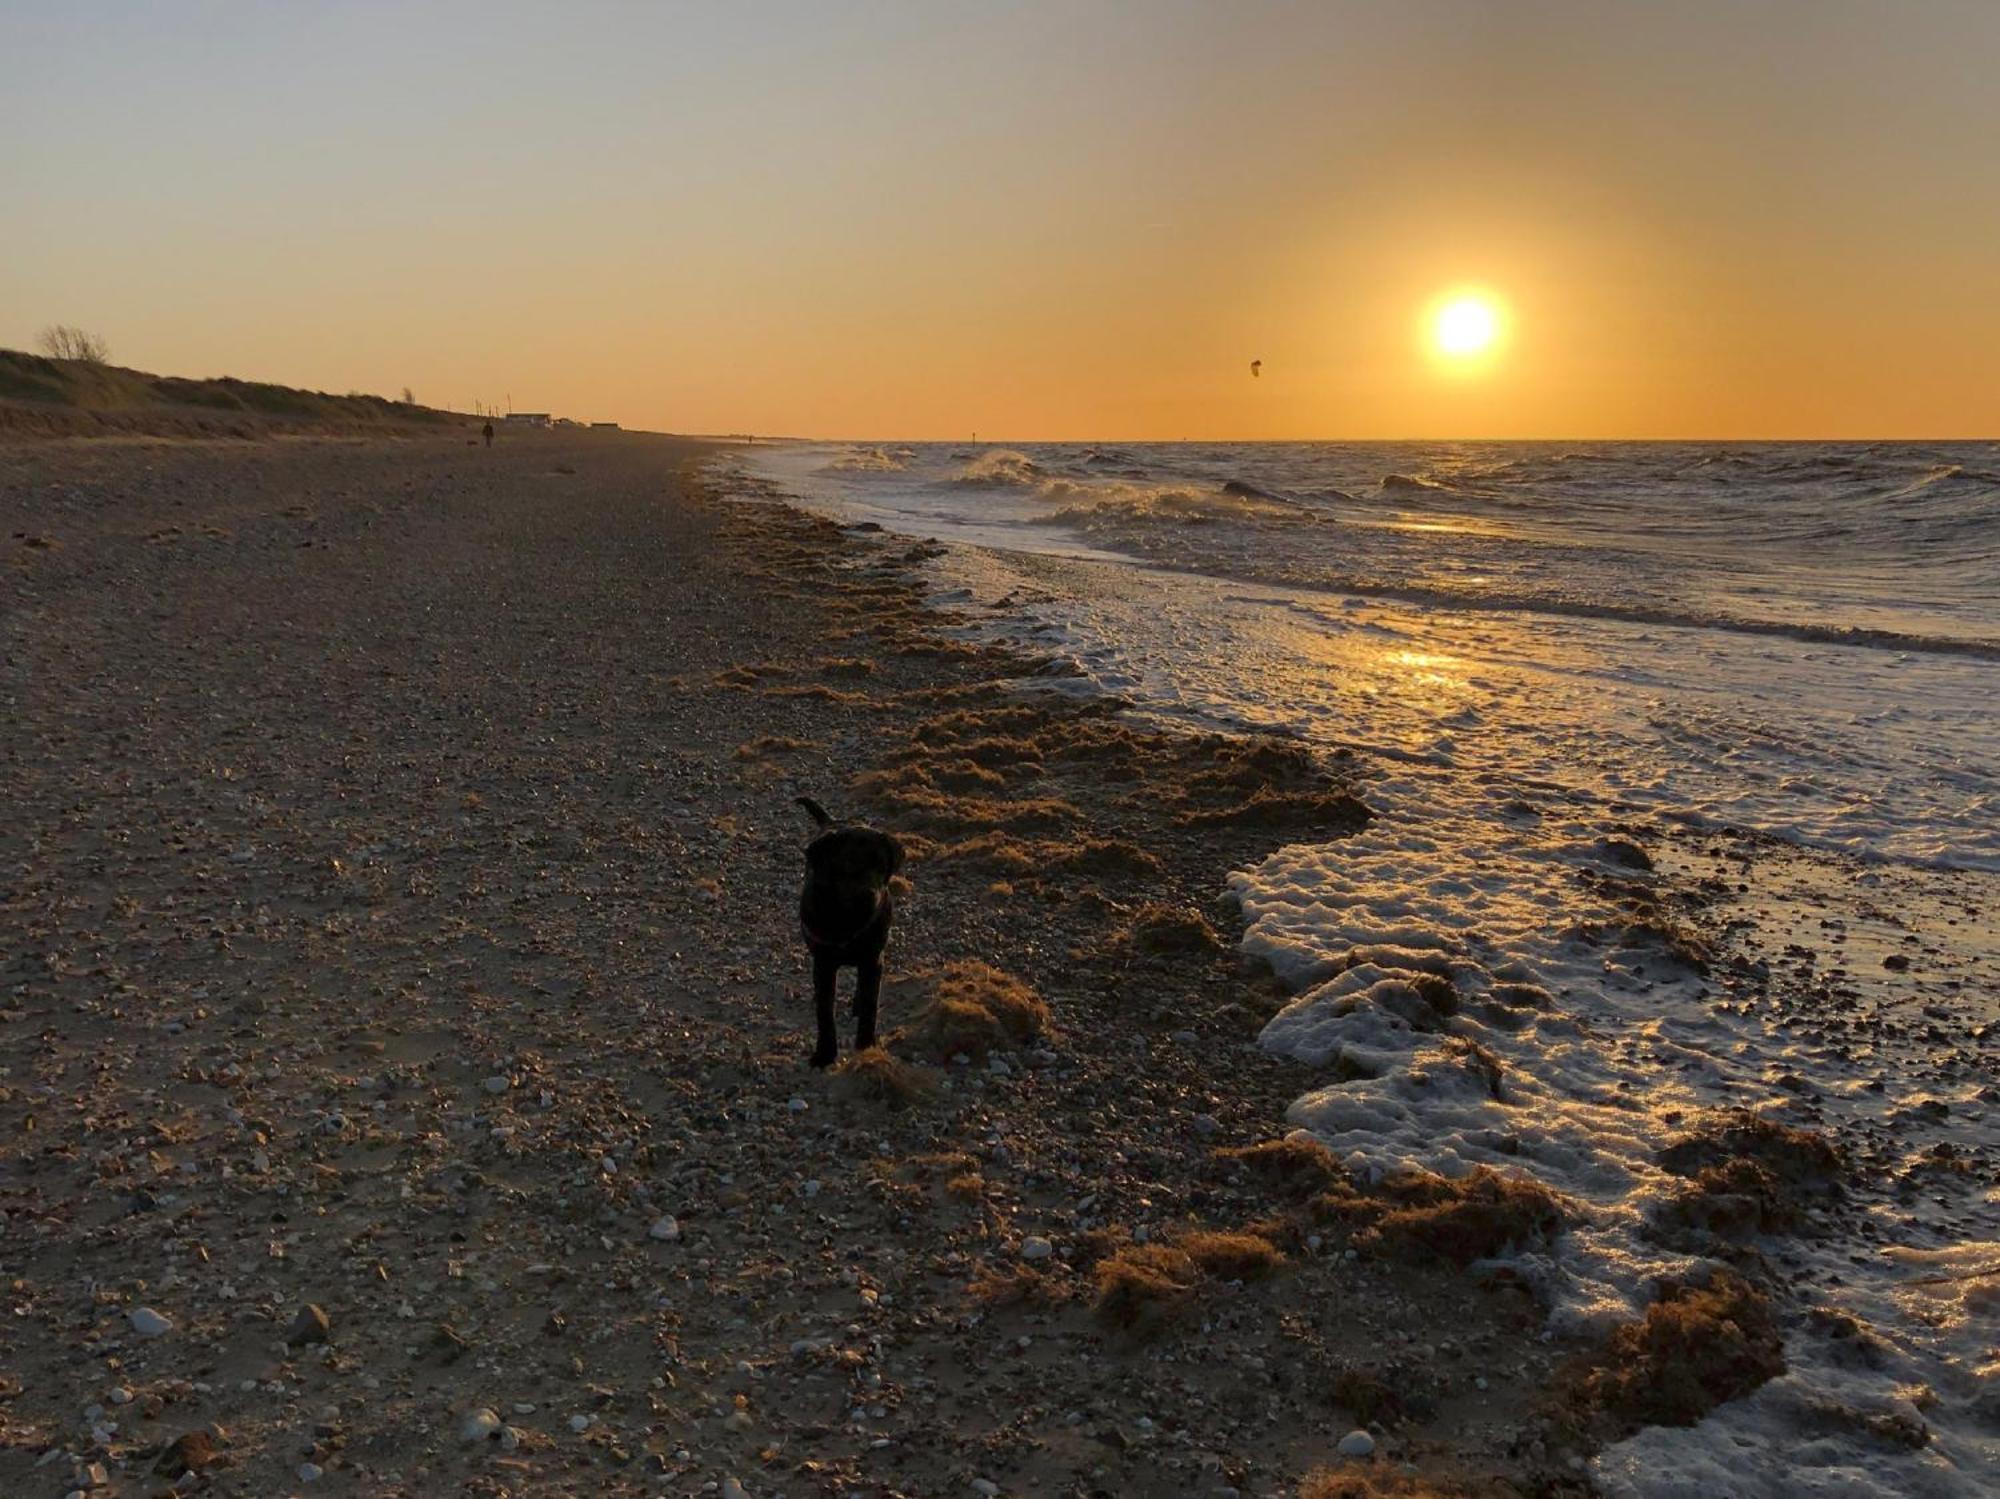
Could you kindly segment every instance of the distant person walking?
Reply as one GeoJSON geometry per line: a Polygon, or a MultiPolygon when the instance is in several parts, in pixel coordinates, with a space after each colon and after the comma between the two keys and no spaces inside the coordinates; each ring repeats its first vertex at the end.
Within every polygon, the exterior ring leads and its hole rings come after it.
{"type": "Polygon", "coordinates": [[[482,432],[485,444],[489,449],[494,441],[495,431],[492,422],[488,421],[483,425],[482,432]]]}

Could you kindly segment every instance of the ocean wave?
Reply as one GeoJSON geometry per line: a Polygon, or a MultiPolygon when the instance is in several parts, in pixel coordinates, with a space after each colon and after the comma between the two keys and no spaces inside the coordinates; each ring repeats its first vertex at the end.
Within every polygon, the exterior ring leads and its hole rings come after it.
{"type": "Polygon", "coordinates": [[[1990,655],[2000,634],[2000,448],[1992,444],[1107,444],[841,445],[816,456],[849,487],[875,487],[879,504],[963,517],[968,523],[1060,528],[1160,565],[1324,590],[1391,591],[1452,608],[1521,609],[1919,651],[1990,655]]]}
{"type": "Polygon", "coordinates": [[[1233,497],[1259,500],[1287,506],[1293,502],[1282,496],[1242,480],[1231,479],[1224,482],[1220,487],[1223,494],[1233,497]]]}
{"type": "Polygon", "coordinates": [[[1536,614],[1682,629],[1708,630],[1917,654],[2000,660],[2000,637],[1960,637],[1861,626],[1760,619],[1697,609],[1584,599],[1549,593],[1486,590],[1394,581],[1362,576],[1297,577],[1276,570],[1250,574],[1234,569],[1222,575],[1195,562],[1154,557],[1149,562],[1179,572],[1238,578],[1250,576],[1272,584],[1315,592],[1385,599],[1447,610],[1502,614],[1536,614]]]}
{"type": "Polygon", "coordinates": [[[1944,491],[1956,494],[2000,491],[2000,474],[1968,469],[1958,464],[1934,465],[1920,476],[1881,495],[1885,499],[1902,499],[1944,491]]]}
{"type": "Polygon", "coordinates": [[[835,473],[902,472],[908,468],[915,455],[913,449],[903,448],[864,447],[849,450],[837,456],[822,466],[821,471],[835,473]]]}
{"type": "Polygon", "coordinates": [[[1043,482],[1046,470],[1026,454],[1016,450],[995,448],[983,451],[973,456],[956,472],[948,476],[944,482],[962,487],[1019,488],[1035,486],[1043,482]]]}
{"type": "Polygon", "coordinates": [[[1091,489],[1070,485],[1049,485],[1044,490],[1065,490],[1070,501],[1048,517],[1050,522],[1097,535],[1163,525],[1184,526],[1211,526],[1231,523],[1250,524],[1280,516],[1291,518],[1298,510],[1289,502],[1263,496],[1181,487],[1153,487],[1119,486],[1114,489],[1091,489]]]}

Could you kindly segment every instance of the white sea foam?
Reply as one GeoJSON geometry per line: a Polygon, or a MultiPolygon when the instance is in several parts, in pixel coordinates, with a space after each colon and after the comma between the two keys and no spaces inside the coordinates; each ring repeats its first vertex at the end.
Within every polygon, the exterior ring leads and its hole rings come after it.
{"type": "Polygon", "coordinates": [[[1507,1266],[1537,1289],[1557,1332],[1586,1334],[1642,1312],[1659,1279],[1699,1269],[1647,1229],[1677,1181],[1657,1163],[1660,1148],[1711,1108],[1740,1107],[1829,1134],[1855,1154],[1855,1198],[1823,1232],[1764,1241],[1786,1304],[1788,1374],[1687,1429],[1650,1429],[1600,1455],[1597,1482],[1628,1499],[1780,1493],[1959,1497],[2000,1491],[2000,1354],[1994,1329],[2000,1265],[2000,1084],[1990,1046],[2000,990],[2000,750],[1989,705],[2000,698],[1990,534],[1979,530],[1978,464],[1825,449],[1490,453],[1457,464],[1397,450],[1378,469],[1425,480],[1388,489],[1293,454],[1030,450],[995,462],[1021,481],[941,491],[925,453],[886,487],[802,490],[836,513],[980,545],[952,549],[934,564],[969,628],[1068,654],[1090,687],[1172,717],[1288,732],[1343,751],[1377,820],[1352,838],[1283,848],[1228,880],[1246,915],[1246,943],[1297,990],[1262,1042],[1303,1069],[1289,1121],[1327,1141],[1356,1171],[1496,1169],[1529,1173],[1578,1204],[1572,1229],[1507,1266]],[[1953,559],[1946,590],[1860,567],[1795,576],[1781,559],[1731,559],[1703,517],[1656,513],[1619,491],[1652,470],[1771,495],[1794,483],[1820,496],[1767,522],[1785,547],[1836,545],[1819,531],[1875,528],[1882,504],[1925,507],[1868,542],[1889,556],[1953,559]],[[1704,976],[1632,910],[1695,892],[1734,963],[1704,976]],[[1241,494],[1193,482],[1202,464],[1250,475],[1241,494]],[[1326,562],[1344,547],[1343,574],[1400,569],[1343,594],[1326,562]],[[1812,636],[1883,631],[1914,648],[1887,650],[1812,636]],[[1463,1000],[1446,1018],[1424,996],[1440,974],[1463,1000]],[[1351,492],[1404,508],[1341,515],[1351,492]],[[1524,485],[1566,475],[1563,506],[1524,485]],[[1658,873],[1632,869],[1632,839],[1654,852],[1658,873]],[[1106,566],[1092,551],[1169,564],[1106,566]]]}

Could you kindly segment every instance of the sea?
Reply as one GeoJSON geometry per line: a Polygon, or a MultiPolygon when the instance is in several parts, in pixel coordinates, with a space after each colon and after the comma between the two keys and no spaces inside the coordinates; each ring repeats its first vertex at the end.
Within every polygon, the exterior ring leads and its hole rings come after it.
{"type": "Polygon", "coordinates": [[[1523,1171],[1576,1200],[1580,1221],[1554,1244],[1487,1267],[1533,1286],[1554,1337],[1587,1337],[1642,1312],[1662,1283],[1702,1274],[1702,1255],[1667,1246],[1656,1225],[1681,1183],[1657,1164],[1660,1148],[1713,1110],[1737,1107],[1829,1135],[1855,1163],[1845,1198],[1805,1232],[1769,1236],[1751,1248],[1784,1297],[1787,1373],[1687,1428],[1651,1428],[1600,1453],[1592,1473],[1603,1493],[1637,1499],[2000,1495],[2000,447],[1997,443],[755,443],[715,460],[747,485],[852,524],[944,542],[927,566],[933,601],[969,636],[1014,644],[1056,664],[1042,690],[1114,695],[1145,715],[1211,729],[1293,735],[1338,759],[1377,818],[1355,836],[1274,847],[1259,864],[1216,874],[1243,910],[1245,953],[1267,960],[1296,995],[1259,1044],[1300,1064],[1301,1092],[1277,1126],[1311,1131],[1363,1175],[1409,1168],[1523,1171]],[[1447,973],[1469,998],[1449,1038],[1412,1029],[1394,996],[1422,973],[1447,973]],[[1634,848],[1653,864],[1641,883],[1700,930],[1710,963],[1633,913],[1634,848]],[[1501,1062],[1504,1088],[1468,1060],[1467,1039],[1501,1062]]]}

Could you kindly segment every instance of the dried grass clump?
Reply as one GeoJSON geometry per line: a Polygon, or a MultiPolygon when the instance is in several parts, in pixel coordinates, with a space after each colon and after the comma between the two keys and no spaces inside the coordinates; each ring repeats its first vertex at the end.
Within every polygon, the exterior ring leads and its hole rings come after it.
{"type": "Polygon", "coordinates": [[[1361,800],[1345,792],[1281,792],[1259,791],[1243,802],[1218,808],[1201,808],[1180,813],[1175,819],[1176,825],[1190,830],[1226,827],[1287,831],[1310,830],[1351,833],[1366,827],[1374,814],[1361,800]]]}
{"type": "Polygon", "coordinates": [[[1844,1154],[1830,1140],[1812,1131],[1788,1126],[1741,1108],[1720,1111],[1704,1119],[1695,1130],[1661,1150],[1655,1158],[1660,1167],[1677,1175],[1693,1177],[1706,1169],[1726,1166],[1739,1159],[1755,1162],[1778,1180],[1792,1187],[1837,1193],[1848,1169],[1844,1154]]]}
{"type": "Polygon", "coordinates": [[[766,696],[795,699],[808,699],[847,705],[868,705],[874,701],[867,694],[832,688],[822,684],[811,684],[764,688],[766,696]]]}
{"type": "Polygon", "coordinates": [[[796,752],[810,747],[806,741],[779,735],[765,735],[739,745],[734,753],[738,760],[756,760],[796,752]]]}
{"type": "Polygon", "coordinates": [[[985,647],[939,638],[921,637],[899,645],[894,653],[905,658],[964,661],[980,659],[989,653],[985,647]]]}
{"type": "Polygon", "coordinates": [[[1022,739],[1049,729],[1054,717],[1047,708],[1021,703],[1001,703],[990,707],[961,709],[939,715],[916,726],[910,733],[914,741],[930,745],[941,745],[998,738],[1022,739]]]}
{"type": "Polygon", "coordinates": [[[1181,956],[1221,951],[1222,943],[1212,924],[1197,910],[1189,906],[1175,906],[1149,901],[1138,909],[1116,940],[1140,952],[1164,956],[1181,956]]]}
{"type": "Polygon", "coordinates": [[[1205,736],[1186,743],[1183,757],[1201,766],[1186,778],[1189,789],[1248,791],[1273,788],[1295,788],[1326,783],[1327,778],[1310,749],[1299,741],[1268,737],[1205,736]]]}
{"type": "Polygon", "coordinates": [[[1019,1305],[1059,1305],[1071,1299],[1074,1293],[1068,1278],[1046,1273],[1029,1265],[1015,1264],[998,1266],[983,1265],[966,1288],[972,1299],[988,1307],[1019,1305]]]}
{"type": "Polygon", "coordinates": [[[1093,840],[1067,845],[1056,845],[1050,851],[1047,867],[1061,873],[1100,877],[1145,878],[1157,876],[1162,870],[1158,859],[1138,846],[1122,840],[1093,840]]]}
{"type": "Polygon", "coordinates": [[[1046,876],[1077,876],[1102,879],[1136,879],[1156,877],[1162,870],[1158,860],[1141,848],[1120,840],[1082,840],[1071,842],[1043,839],[1023,840],[995,831],[941,846],[935,855],[939,860],[958,862],[990,875],[1016,879],[1030,886],[1046,876]]]}
{"type": "Polygon", "coordinates": [[[1724,1402],[1746,1395],[1785,1370],[1781,1338],[1767,1298],[1747,1281],[1727,1270],[1717,1270],[1705,1286],[1667,1285],[1642,1320],[1616,1329],[1590,1364],[1571,1374],[1566,1381],[1566,1404],[1595,1427],[1609,1423],[1622,1434],[1646,1425],[1689,1426],[1724,1402]]]}
{"type": "Polygon", "coordinates": [[[891,822],[895,827],[944,836],[1001,832],[1024,834],[1059,832],[1074,824],[1083,815],[1073,804],[1053,798],[1006,799],[979,797],[950,797],[924,785],[903,785],[884,796],[891,810],[891,822]]]}
{"type": "Polygon", "coordinates": [[[1836,1144],[1813,1132],[1783,1125],[1739,1108],[1712,1115],[1701,1127],[1662,1150],[1655,1159],[1664,1169],[1690,1179],[1689,1184],[1655,1212],[1651,1227],[1662,1242],[1700,1253],[1716,1239],[1735,1241],[1758,1234],[1795,1231],[1806,1224],[1812,1207],[1841,1197],[1848,1163],[1836,1144]]]}
{"type": "Polygon", "coordinates": [[[1707,974],[1714,960],[1714,950],[1706,939],[1683,921],[1667,912],[1662,911],[1628,923],[1623,930],[1621,941],[1628,946],[1655,945],[1661,948],[1672,958],[1699,974],[1707,974]]]}
{"type": "Polygon", "coordinates": [[[1097,1315],[1114,1326],[1130,1329],[1157,1326],[1184,1305],[1204,1280],[1254,1280],[1269,1275],[1286,1263],[1284,1253],[1263,1233],[1244,1231],[1192,1230],[1165,1244],[1120,1242],[1096,1260],[1093,1271],[1097,1288],[1097,1315]]]}
{"type": "Polygon", "coordinates": [[[787,675],[789,668],[771,664],[736,664],[719,671],[713,679],[717,686],[748,688],[760,685],[766,678],[787,675]]]}
{"type": "Polygon", "coordinates": [[[1801,1201],[1766,1167],[1747,1159],[1735,1159],[1721,1166],[1701,1169],[1690,1184],[1656,1209],[1649,1227],[1661,1242],[1699,1252],[1709,1239],[1739,1240],[1761,1234],[1793,1231],[1804,1223],[1805,1215],[1801,1201]]]}
{"type": "Polygon", "coordinates": [[[858,657],[841,658],[826,658],[813,663],[813,669],[821,675],[852,678],[871,676],[877,668],[872,660],[858,657]]]}
{"type": "Polygon", "coordinates": [[[1536,1181],[1480,1168],[1463,1178],[1451,1179],[1417,1171],[1390,1178],[1384,1185],[1385,1195],[1400,1203],[1360,1237],[1363,1244],[1379,1251],[1436,1258],[1461,1267],[1498,1255],[1513,1246],[1549,1240],[1564,1227],[1570,1215],[1562,1198],[1536,1181]]]}
{"type": "Polygon", "coordinates": [[[1315,1469],[1301,1482],[1297,1499],[1458,1499],[1471,1491],[1456,1486],[1441,1487],[1422,1478],[1403,1474],[1348,1467],[1336,1469],[1315,1469]]]}
{"type": "Polygon", "coordinates": [[[1214,1153],[1216,1159],[1242,1165],[1269,1188],[1284,1197],[1305,1198],[1325,1190],[1346,1175],[1328,1148],[1302,1133],[1247,1146],[1223,1148],[1214,1153]]]}
{"type": "Polygon", "coordinates": [[[1131,1329],[1156,1322],[1170,1314],[1191,1295],[1200,1277],[1194,1261],[1185,1251],[1163,1244],[1131,1244],[1100,1260],[1095,1267],[1098,1315],[1114,1326],[1131,1329]]]}
{"type": "Polygon", "coordinates": [[[924,766],[923,772],[931,783],[944,791],[962,794],[974,792],[991,792],[1005,789],[1006,779],[997,772],[964,758],[938,761],[924,766]]]}
{"type": "Polygon", "coordinates": [[[1252,1232],[1200,1230],[1184,1235],[1176,1241],[1176,1247],[1183,1251],[1203,1273],[1221,1280],[1246,1280],[1260,1278],[1273,1272],[1285,1263],[1285,1255],[1268,1238],[1252,1232]]]}
{"type": "Polygon", "coordinates": [[[960,1054],[979,1058],[991,1050],[1021,1046],[1049,1032],[1051,1019],[1047,1004],[1026,983],[982,961],[966,959],[930,973],[913,976],[913,982],[929,990],[927,998],[904,1034],[907,1042],[929,1055],[945,1058],[960,1054]]]}
{"type": "Polygon", "coordinates": [[[988,769],[1003,766],[1013,768],[1028,767],[1039,772],[1041,755],[1039,748],[1034,741],[1022,738],[1002,737],[986,737],[953,745],[952,753],[958,758],[988,769]]]}
{"type": "Polygon", "coordinates": [[[940,861],[961,863],[990,874],[1024,878],[1031,877],[1041,869],[1030,845],[1002,835],[987,835],[936,847],[934,857],[940,861]]]}
{"type": "Polygon", "coordinates": [[[937,1090],[936,1081],[927,1072],[895,1057],[879,1045],[848,1055],[833,1068],[831,1074],[836,1088],[842,1096],[862,1102],[900,1109],[927,1101],[937,1090]]]}

